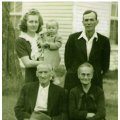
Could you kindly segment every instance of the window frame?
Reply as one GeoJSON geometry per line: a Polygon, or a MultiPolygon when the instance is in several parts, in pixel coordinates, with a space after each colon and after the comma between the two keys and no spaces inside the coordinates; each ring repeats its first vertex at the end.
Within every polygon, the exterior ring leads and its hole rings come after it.
{"type": "MultiPolygon", "coordinates": [[[[114,20],[118,22],[118,2],[112,2],[111,5],[111,10],[110,23],[110,29],[111,27],[111,21],[115,21],[114,20]],[[114,15],[112,15],[112,11],[113,12],[112,9],[113,11],[112,7],[113,3],[115,6],[116,4],[115,13],[113,13],[114,15]]],[[[118,38],[117,40],[113,39],[110,39],[111,45],[113,50],[117,50],[118,49],[118,38]],[[117,43],[115,42],[116,40],[117,42],[117,43]]],[[[111,33],[111,28],[110,30],[110,35],[111,33]]],[[[118,33],[118,29],[117,27],[117,31],[118,33]]]]}

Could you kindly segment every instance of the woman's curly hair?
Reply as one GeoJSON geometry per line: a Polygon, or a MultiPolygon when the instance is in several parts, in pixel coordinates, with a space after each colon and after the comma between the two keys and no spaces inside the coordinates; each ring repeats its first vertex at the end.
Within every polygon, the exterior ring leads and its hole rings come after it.
{"type": "Polygon", "coordinates": [[[34,9],[30,9],[22,18],[20,22],[20,23],[19,27],[22,32],[27,32],[27,20],[29,15],[37,15],[39,18],[39,25],[37,30],[36,33],[38,33],[42,30],[43,20],[38,10],[34,9]]]}

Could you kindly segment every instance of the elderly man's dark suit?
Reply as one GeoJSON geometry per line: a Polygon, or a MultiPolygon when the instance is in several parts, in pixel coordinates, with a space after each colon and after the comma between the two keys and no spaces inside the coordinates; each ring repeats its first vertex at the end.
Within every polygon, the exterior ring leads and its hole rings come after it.
{"type": "MultiPolygon", "coordinates": [[[[15,110],[15,114],[17,119],[20,120],[24,120],[24,118],[30,118],[31,115],[34,110],[37,98],[38,91],[39,87],[39,82],[33,82],[32,84],[32,82],[27,84],[22,88],[21,93],[14,110],[15,110]]],[[[55,85],[51,83],[49,88],[48,97],[48,111],[47,111],[49,116],[56,118],[61,116],[65,109],[64,108],[64,90],[58,86],[55,85]]]]}
{"type": "Polygon", "coordinates": [[[82,32],[78,32],[71,35],[70,35],[65,47],[65,64],[67,71],[66,77],[65,80],[65,85],[64,87],[69,90],[75,86],[79,84],[79,81],[77,77],[77,70],[80,64],[85,63],[83,62],[88,62],[92,64],[94,68],[95,72],[94,74],[94,78],[92,78],[96,80],[92,81],[94,84],[99,86],[102,87],[102,78],[104,73],[106,73],[109,68],[110,56],[110,46],[109,39],[106,37],[98,33],[97,34],[98,38],[96,41],[96,37],[93,41],[93,43],[91,51],[89,56],[89,60],[87,60],[87,54],[86,45],[86,41],[82,38],[78,39],[82,32]]]}

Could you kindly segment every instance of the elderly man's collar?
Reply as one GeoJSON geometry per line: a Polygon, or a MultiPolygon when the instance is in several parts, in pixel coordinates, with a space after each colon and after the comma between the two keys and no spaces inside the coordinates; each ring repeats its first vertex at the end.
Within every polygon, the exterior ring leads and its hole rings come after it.
{"type": "Polygon", "coordinates": [[[50,85],[50,83],[46,85],[42,84],[39,83],[39,87],[43,89],[48,89],[50,85]]]}
{"type": "MultiPolygon", "coordinates": [[[[86,41],[87,37],[85,33],[85,31],[82,31],[82,32],[78,38],[79,41],[81,38],[84,38],[86,41]]],[[[98,36],[96,30],[92,37],[94,39],[95,37],[97,42],[98,40],[98,36]]]]}

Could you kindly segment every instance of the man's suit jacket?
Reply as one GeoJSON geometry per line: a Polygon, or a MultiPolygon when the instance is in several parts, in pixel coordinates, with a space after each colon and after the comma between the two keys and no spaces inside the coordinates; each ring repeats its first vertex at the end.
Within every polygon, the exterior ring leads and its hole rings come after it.
{"type": "MultiPolygon", "coordinates": [[[[95,75],[97,79],[96,78],[95,84],[102,84],[102,77],[101,72],[106,73],[109,68],[110,56],[110,46],[109,39],[106,37],[98,33],[97,32],[98,38],[98,40],[95,40],[94,38],[92,48],[89,56],[89,60],[87,60],[86,42],[83,38],[78,39],[82,32],[76,32],[78,33],[71,34],[69,37],[65,47],[65,65],[67,70],[67,74],[72,74],[76,73],[79,66],[81,64],[85,62],[88,62],[92,64],[95,70],[94,76],[95,75]]],[[[69,80],[66,82],[65,80],[65,84],[69,83],[70,82],[69,80]]],[[[69,79],[68,77],[66,78],[69,79]]],[[[65,86],[67,86],[66,84],[65,86]]]]}
{"type": "MultiPolygon", "coordinates": [[[[20,120],[24,120],[24,118],[30,118],[31,115],[34,110],[37,98],[38,91],[39,87],[39,82],[33,82],[32,84],[32,82],[27,84],[22,88],[19,99],[18,100],[14,110],[15,110],[15,114],[17,119],[20,120]]],[[[49,116],[54,117],[60,116],[63,111],[64,113],[64,89],[51,83],[49,88],[48,97],[48,111],[47,111],[49,116]]]]}

